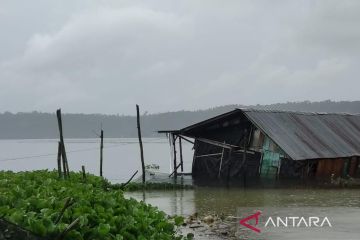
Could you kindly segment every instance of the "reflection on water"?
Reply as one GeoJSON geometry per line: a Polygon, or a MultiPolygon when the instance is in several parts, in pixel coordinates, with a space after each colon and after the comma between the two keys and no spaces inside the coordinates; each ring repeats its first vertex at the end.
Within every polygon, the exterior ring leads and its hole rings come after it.
{"type": "Polygon", "coordinates": [[[139,200],[144,200],[148,203],[157,206],[162,210],[171,215],[175,214],[184,215],[189,215],[196,212],[202,215],[210,214],[227,215],[236,215],[236,208],[247,207],[339,207],[347,207],[360,208],[360,190],[356,189],[262,189],[222,188],[198,187],[191,190],[161,191],[131,192],[126,195],[139,200]]]}
{"type": "Polygon", "coordinates": [[[264,216],[274,215],[278,214],[294,216],[327,216],[331,219],[334,226],[332,228],[316,229],[306,229],[302,228],[290,229],[266,229],[260,234],[252,232],[245,228],[241,227],[237,221],[232,222],[231,226],[234,230],[237,239],[274,239],[278,240],[293,239],[359,239],[360,233],[360,190],[356,189],[256,189],[200,187],[190,190],[162,191],[128,192],[126,196],[141,200],[157,207],[170,215],[174,214],[187,216],[196,212],[201,216],[212,215],[241,217],[245,217],[253,213],[258,210],[262,211],[264,216]]]}
{"type": "MultiPolygon", "coordinates": [[[[315,207],[326,207],[341,220],[337,225],[342,227],[340,232],[331,232],[331,236],[319,235],[326,239],[360,239],[351,237],[354,232],[353,228],[349,228],[350,224],[358,224],[360,230],[360,190],[350,189],[339,189],[335,190],[310,188],[304,189],[293,189],[289,188],[277,189],[255,189],[211,187],[198,187],[192,190],[162,191],[154,191],[126,193],[127,197],[132,197],[139,200],[144,200],[171,215],[189,215],[196,212],[200,215],[215,214],[229,216],[237,216],[239,208],[248,208],[250,212],[255,209],[268,209],[272,207],[292,208],[315,207]]],[[[0,140],[0,170],[8,170],[19,171],[56,168],[57,140],[0,140]]],[[[139,146],[136,139],[105,139],[104,160],[104,176],[114,182],[122,182],[127,180],[135,170],[140,170],[139,146]]],[[[71,171],[80,171],[81,165],[85,165],[87,171],[98,175],[99,169],[99,139],[65,139],[71,171]]],[[[169,172],[169,147],[166,139],[158,138],[146,138],[144,144],[145,160],[147,164],[159,164],[161,172],[169,172]]],[[[191,171],[192,155],[191,144],[184,142],[184,162],[185,172],[191,171]]],[[[295,237],[281,233],[275,237],[257,238],[258,239],[303,239],[299,237],[295,237]]]]}

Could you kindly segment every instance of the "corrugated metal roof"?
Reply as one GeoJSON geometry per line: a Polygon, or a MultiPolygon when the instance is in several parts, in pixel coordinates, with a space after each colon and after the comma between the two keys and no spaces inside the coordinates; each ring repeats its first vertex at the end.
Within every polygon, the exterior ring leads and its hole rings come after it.
{"type": "Polygon", "coordinates": [[[360,115],[320,113],[305,113],[295,112],[273,111],[245,109],[240,110],[258,127],[276,143],[294,160],[314,159],[323,158],[332,158],[356,156],[360,156],[360,115]]]}

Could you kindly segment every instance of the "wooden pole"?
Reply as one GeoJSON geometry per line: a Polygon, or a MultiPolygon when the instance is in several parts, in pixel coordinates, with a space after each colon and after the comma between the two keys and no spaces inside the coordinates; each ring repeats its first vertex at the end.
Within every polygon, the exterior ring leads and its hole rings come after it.
{"type": "Polygon", "coordinates": [[[62,149],[61,144],[61,142],[58,142],[58,152],[57,157],[58,173],[60,179],[62,176],[61,161],[61,147],[62,149]]]}
{"type": "Polygon", "coordinates": [[[104,138],[103,130],[101,130],[101,134],[100,136],[101,140],[100,147],[100,176],[103,177],[103,146],[104,148],[103,141],[103,136],[104,138]]]}
{"type": "Polygon", "coordinates": [[[82,175],[84,180],[86,180],[86,174],[85,167],[86,166],[82,165],[82,175]]]}
{"type": "Polygon", "coordinates": [[[57,116],[59,131],[60,135],[61,149],[62,150],[61,153],[64,163],[65,163],[64,174],[68,176],[66,177],[69,177],[69,168],[67,159],[65,146],[64,141],[63,133],[62,120],[61,113],[61,109],[56,110],[57,116]]]}
{"type": "Polygon", "coordinates": [[[144,185],[145,181],[145,166],[144,159],[143,146],[141,134],[140,117],[139,105],[136,105],[137,117],[137,126],[139,142],[140,150],[141,159],[142,169],[142,182],[144,185]]]}
{"type": "MultiPolygon", "coordinates": [[[[67,178],[67,170],[66,163],[64,159],[65,158],[62,158],[63,172],[63,177],[66,178],[67,178]]],[[[61,151],[62,153],[62,144],[63,143],[59,142],[60,143],[61,151]]]]}
{"type": "Polygon", "coordinates": [[[173,135],[173,151],[174,157],[173,162],[174,160],[173,164],[174,168],[174,178],[177,178],[177,161],[176,157],[177,153],[176,148],[176,137],[177,136],[173,135]]]}
{"type": "Polygon", "coordinates": [[[184,170],[183,161],[183,157],[182,144],[182,140],[180,136],[179,137],[179,145],[180,157],[181,171],[182,173],[184,170]]]}

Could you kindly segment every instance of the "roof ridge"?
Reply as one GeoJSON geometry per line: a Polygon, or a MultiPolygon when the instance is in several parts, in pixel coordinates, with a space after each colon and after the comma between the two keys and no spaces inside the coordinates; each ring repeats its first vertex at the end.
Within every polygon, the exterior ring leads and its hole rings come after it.
{"type": "Polygon", "coordinates": [[[356,113],[340,112],[315,112],[297,111],[288,110],[272,109],[265,109],[247,108],[235,108],[245,112],[256,112],[275,113],[292,113],[302,115],[333,115],[352,116],[360,116],[360,113],[356,113]]]}

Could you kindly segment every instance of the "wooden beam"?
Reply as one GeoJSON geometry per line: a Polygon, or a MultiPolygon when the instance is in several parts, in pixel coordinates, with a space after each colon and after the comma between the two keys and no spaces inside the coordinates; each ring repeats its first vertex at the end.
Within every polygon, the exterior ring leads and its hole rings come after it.
{"type": "Polygon", "coordinates": [[[196,138],[196,140],[216,146],[228,149],[239,148],[239,146],[223,143],[213,140],[201,138],[196,138]]]}
{"type": "Polygon", "coordinates": [[[181,135],[179,135],[179,137],[188,142],[192,144],[194,144],[194,141],[192,141],[188,139],[181,135]]]}
{"type": "Polygon", "coordinates": [[[178,165],[177,165],[173,172],[168,176],[170,177],[176,173],[177,174],[176,170],[177,172],[177,169],[182,165],[180,164],[178,165]]]}
{"type": "Polygon", "coordinates": [[[198,155],[194,157],[196,158],[209,157],[214,156],[218,156],[223,154],[221,153],[212,153],[214,154],[210,154],[198,155]]]}
{"type": "Polygon", "coordinates": [[[138,169],[131,177],[127,182],[121,185],[121,188],[124,189],[124,187],[128,185],[136,175],[138,173],[138,169]]]}
{"type": "Polygon", "coordinates": [[[179,133],[179,130],[161,130],[156,132],[161,133],[166,133],[167,134],[172,133],[176,134],[179,133]]]}
{"type": "Polygon", "coordinates": [[[253,155],[257,152],[255,151],[254,151],[246,149],[247,150],[241,149],[239,149],[233,152],[238,153],[244,153],[246,151],[247,154],[252,154],[253,155]]]}

